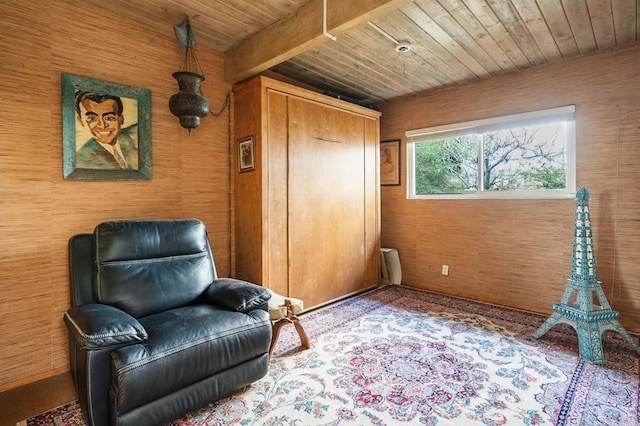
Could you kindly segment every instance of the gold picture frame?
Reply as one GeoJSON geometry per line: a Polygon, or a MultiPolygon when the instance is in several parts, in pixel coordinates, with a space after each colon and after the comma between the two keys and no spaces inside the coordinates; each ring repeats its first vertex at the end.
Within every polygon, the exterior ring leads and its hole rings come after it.
{"type": "Polygon", "coordinates": [[[386,186],[397,186],[401,184],[400,177],[400,150],[401,140],[391,140],[389,141],[384,141],[380,143],[380,184],[386,186]]]}

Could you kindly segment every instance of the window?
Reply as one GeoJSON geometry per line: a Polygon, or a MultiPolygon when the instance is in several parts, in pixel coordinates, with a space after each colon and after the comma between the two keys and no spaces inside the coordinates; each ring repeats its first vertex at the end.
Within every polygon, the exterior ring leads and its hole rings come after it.
{"type": "Polygon", "coordinates": [[[570,197],[575,190],[575,106],[563,107],[411,131],[406,132],[408,152],[408,198],[551,198],[570,197]]]}

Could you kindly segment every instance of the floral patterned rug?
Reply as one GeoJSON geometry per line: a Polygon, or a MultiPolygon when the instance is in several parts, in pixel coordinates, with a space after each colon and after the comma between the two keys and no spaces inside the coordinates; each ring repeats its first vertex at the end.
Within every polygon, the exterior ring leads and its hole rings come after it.
{"type": "MultiPolygon", "coordinates": [[[[604,339],[605,365],[597,366],[579,360],[576,333],[567,325],[557,325],[538,341],[529,336],[545,320],[545,316],[398,286],[387,286],[301,316],[301,320],[312,343],[312,349],[302,351],[293,326],[284,327],[267,376],[244,391],[219,401],[173,422],[173,426],[228,425],[269,425],[298,426],[323,425],[395,425],[400,424],[435,425],[640,425],[639,395],[640,391],[640,358],[617,333],[607,332],[604,339]]],[[[18,425],[85,425],[79,406],[74,402],[22,422],[18,425]]]]}

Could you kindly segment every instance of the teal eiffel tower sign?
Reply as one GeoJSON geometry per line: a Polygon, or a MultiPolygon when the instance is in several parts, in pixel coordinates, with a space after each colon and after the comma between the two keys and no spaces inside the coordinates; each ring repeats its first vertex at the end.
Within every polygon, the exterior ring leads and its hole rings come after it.
{"type": "Polygon", "coordinates": [[[611,309],[597,276],[589,207],[590,195],[586,188],[581,187],[576,194],[575,228],[573,250],[572,273],[561,302],[553,305],[554,313],[533,333],[533,337],[537,339],[541,337],[555,325],[561,323],[567,324],[573,327],[577,333],[580,355],[583,360],[591,363],[604,364],[604,357],[602,345],[602,334],[609,329],[620,333],[633,348],[640,354],[640,346],[618,321],[619,313],[611,309]],[[596,296],[600,305],[594,305],[594,296],[596,296]],[[571,298],[575,291],[576,297],[572,303],[571,298]]]}

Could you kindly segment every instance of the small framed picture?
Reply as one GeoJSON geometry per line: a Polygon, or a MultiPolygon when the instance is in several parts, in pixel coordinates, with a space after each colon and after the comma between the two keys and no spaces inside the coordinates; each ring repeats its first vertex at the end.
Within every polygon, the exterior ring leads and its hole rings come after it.
{"type": "Polygon", "coordinates": [[[400,185],[400,140],[393,140],[391,141],[384,141],[380,143],[380,184],[387,186],[396,185],[394,186],[400,185]]]}
{"type": "Polygon", "coordinates": [[[255,170],[254,142],[253,135],[245,138],[238,140],[238,160],[239,172],[245,172],[255,170]]]}

